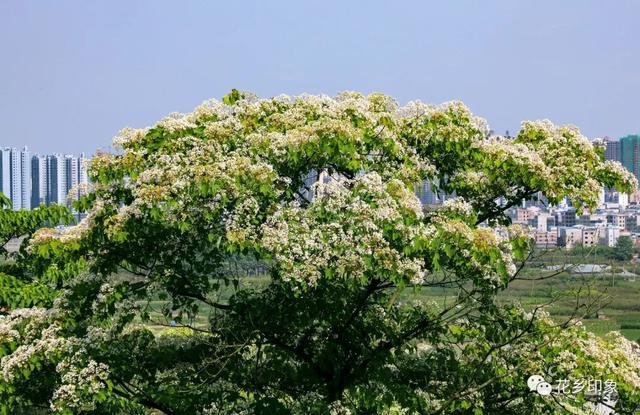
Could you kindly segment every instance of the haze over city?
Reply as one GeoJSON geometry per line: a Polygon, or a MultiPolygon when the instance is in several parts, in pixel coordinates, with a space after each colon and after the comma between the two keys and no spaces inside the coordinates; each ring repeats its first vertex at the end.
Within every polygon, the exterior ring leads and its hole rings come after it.
{"type": "Polygon", "coordinates": [[[433,103],[462,99],[475,113],[486,118],[497,133],[516,132],[522,119],[548,118],[557,123],[574,123],[589,137],[604,136],[618,137],[640,132],[637,101],[640,91],[639,3],[631,1],[608,3],[591,1],[453,2],[392,2],[286,1],[270,4],[256,1],[226,2],[111,1],[107,2],[53,1],[4,1],[0,3],[0,52],[4,58],[0,70],[0,122],[3,126],[0,146],[29,147],[34,153],[94,153],[97,148],[110,148],[112,137],[124,126],[145,127],[173,111],[188,112],[205,99],[221,97],[233,87],[266,97],[280,94],[321,93],[334,94],[345,89],[386,92],[403,102],[414,98],[433,103]]]}

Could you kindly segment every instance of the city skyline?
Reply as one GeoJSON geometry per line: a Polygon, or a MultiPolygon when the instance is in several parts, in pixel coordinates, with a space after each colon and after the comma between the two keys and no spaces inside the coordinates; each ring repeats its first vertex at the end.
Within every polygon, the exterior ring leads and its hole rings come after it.
{"type": "MultiPolygon", "coordinates": [[[[72,207],[68,196],[71,190],[89,182],[87,174],[86,163],[87,159],[83,152],[78,155],[57,153],[47,154],[31,153],[28,146],[24,146],[19,150],[14,147],[0,147],[0,191],[11,200],[13,210],[32,209],[40,205],[61,204],[72,207]]],[[[78,196],[71,198],[78,200],[78,196]]]]}
{"type": "MultiPolygon", "coordinates": [[[[79,152],[78,158],[72,154],[64,154],[60,152],[55,152],[50,154],[30,153],[28,146],[23,146],[20,152],[16,147],[0,146],[0,189],[12,202],[14,211],[21,208],[31,209],[41,204],[47,205],[64,201],[65,205],[70,206],[67,197],[68,192],[76,185],[82,183],[88,183],[87,171],[84,167],[84,162],[92,157],[85,157],[85,152],[79,152]]],[[[617,161],[640,179],[640,136],[629,134],[618,138],[606,137],[597,137],[605,139],[605,159],[617,161]]],[[[449,197],[441,192],[434,192],[431,184],[426,181],[416,187],[416,194],[422,204],[440,204],[449,197]]],[[[97,148],[94,153],[102,150],[97,148]]]]}

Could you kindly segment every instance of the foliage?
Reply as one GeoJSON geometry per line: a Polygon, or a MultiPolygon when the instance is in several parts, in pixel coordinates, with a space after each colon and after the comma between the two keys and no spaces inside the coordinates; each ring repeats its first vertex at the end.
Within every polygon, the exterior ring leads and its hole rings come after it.
{"type": "Polygon", "coordinates": [[[579,245],[573,248],[570,253],[574,256],[581,256],[583,259],[589,257],[594,261],[609,262],[606,260],[613,260],[621,262],[627,262],[631,260],[636,252],[636,249],[631,238],[627,235],[623,235],[618,238],[616,245],[611,247],[609,246],[597,245],[589,247],[584,247],[579,245]]]}
{"type": "Polygon", "coordinates": [[[0,407],[7,413],[46,407],[58,413],[142,413],[151,409],[168,414],[219,413],[389,413],[564,413],[570,405],[575,412],[588,409],[587,396],[546,398],[528,390],[525,380],[533,373],[549,373],[554,360],[562,363],[555,373],[613,379],[619,383],[618,410],[630,412],[640,402],[637,351],[621,336],[598,340],[572,322],[557,326],[540,309],[528,314],[516,307],[500,305],[495,298],[515,277],[531,246],[526,231],[510,225],[504,210],[541,191],[553,203],[568,196],[578,209],[595,207],[601,184],[631,192],[637,185],[635,178],[615,163],[603,162],[603,154],[572,126],[555,126],[549,121],[525,122],[515,140],[488,136],[488,125],[457,101],[435,106],[414,101],[401,108],[387,95],[344,93],[334,98],[323,96],[278,97],[263,100],[235,91],[221,101],[208,101],[190,114],[174,114],[145,130],[125,129],[115,141],[124,150],[118,155],[101,154],[92,159],[89,173],[95,188],[76,205],[89,213],[75,228],[58,231],[38,230],[29,241],[20,265],[34,279],[56,288],[55,301],[30,308],[14,308],[0,319],[1,368],[0,407]],[[240,287],[237,277],[225,271],[230,258],[252,257],[269,266],[270,280],[265,287],[240,287]],[[444,305],[399,299],[402,289],[445,285],[458,287],[457,300],[444,305]],[[412,189],[424,179],[458,197],[434,211],[424,212],[412,189]],[[165,301],[161,313],[179,326],[155,335],[143,324],[158,316],[151,307],[155,300],[165,301]],[[188,324],[204,308],[211,310],[206,326],[188,324]]]}
{"type": "Polygon", "coordinates": [[[56,205],[48,206],[43,205],[29,211],[25,210],[15,211],[11,209],[11,202],[4,194],[0,193],[0,256],[4,257],[4,261],[0,266],[0,308],[5,310],[17,308],[41,305],[51,305],[55,294],[53,287],[45,283],[44,278],[35,278],[29,271],[29,263],[25,258],[29,255],[26,250],[28,240],[35,231],[44,226],[50,226],[58,224],[69,224],[73,222],[73,217],[65,207],[56,205]],[[10,240],[17,240],[21,237],[25,237],[16,252],[9,252],[6,247],[10,240]]]}
{"type": "Polygon", "coordinates": [[[634,254],[634,247],[633,242],[629,236],[620,236],[617,241],[612,252],[612,257],[619,261],[628,261],[632,259],[634,254]]]}

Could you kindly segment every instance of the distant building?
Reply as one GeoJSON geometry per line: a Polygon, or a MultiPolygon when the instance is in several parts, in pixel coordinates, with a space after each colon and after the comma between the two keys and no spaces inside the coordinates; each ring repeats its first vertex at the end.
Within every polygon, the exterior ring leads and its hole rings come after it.
{"type": "Polygon", "coordinates": [[[599,228],[593,227],[583,227],[582,230],[582,238],[581,242],[583,247],[591,247],[599,244],[600,235],[599,228]]]}
{"type": "Polygon", "coordinates": [[[47,155],[47,172],[49,179],[47,205],[54,203],[57,204],[64,204],[66,201],[66,195],[65,191],[66,185],[66,171],[63,155],[57,154],[47,155]]]}
{"type": "Polygon", "coordinates": [[[571,227],[576,225],[576,212],[575,208],[566,208],[556,212],[556,222],[558,226],[571,227]]]}
{"type": "Polygon", "coordinates": [[[32,208],[37,207],[42,204],[47,204],[48,177],[47,172],[47,157],[42,155],[33,155],[31,162],[32,192],[31,204],[32,208]]]}
{"type": "Polygon", "coordinates": [[[420,185],[416,187],[415,191],[418,198],[423,205],[434,205],[439,203],[438,195],[436,191],[433,190],[431,182],[424,180],[420,185]]]}
{"type": "Polygon", "coordinates": [[[625,221],[625,229],[631,232],[636,234],[640,233],[640,214],[636,213],[632,213],[627,216],[627,217],[625,221]]]}
{"type": "Polygon", "coordinates": [[[540,213],[534,218],[529,220],[529,225],[534,228],[538,231],[542,231],[546,232],[552,222],[550,213],[540,213]]]}
{"type": "MultiPolygon", "coordinates": [[[[64,187],[65,203],[68,204],[69,192],[78,184],[79,174],[79,166],[78,159],[72,155],[64,155],[64,165],[65,171],[64,175],[65,180],[64,187]]],[[[70,197],[75,200],[77,199],[77,196],[70,197]]]]}
{"type": "Polygon", "coordinates": [[[0,190],[10,201],[14,210],[35,208],[43,204],[48,205],[55,203],[70,206],[72,201],[79,199],[79,194],[70,196],[68,201],[67,196],[72,189],[77,189],[80,183],[88,183],[86,160],[83,153],[79,156],[54,154],[50,155],[32,155],[27,147],[20,149],[4,147],[0,149],[0,190]]]}
{"type": "Polygon", "coordinates": [[[622,213],[611,213],[607,215],[607,223],[614,226],[619,228],[620,229],[625,229],[626,227],[626,215],[622,213]]]}
{"type": "Polygon", "coordinates": [[[11,160],[10,156],[11,150],[8,148],[2,148],[0,151],[0,191],[6,196],[10,199],[11,191],[11,160]]]}
{"type": "Polygon", "coordinates": [[[616,244],[621,232],[620,228],[616,226],[612,226],[608,225],[610,226],[605,227],[601,233],[601,243],[609,247],[614,247],[616,244]]]}
{"type": "Polygon", "coordinates": [[[621,161],[621,146],[620,141],[613,139],[609,137],[604,137],[605,147],[605,160],[621,161]]]}
{"type": "Polygon", "coordinates": [[[620,139],[620,161],[625,168],[634,174],[636,178],[640,178],[640,135],[629,135],[620,139]]]}
{"type": "Polygon", "coordinates": [[[536,247],[541,248],[552,248],[558,246],[558,232],[556,228],[555,230],[545,231],[541,231],[539,230],[534,233],[536,247]]]}
{"type": "Polygon", "coordinates": [[[562,246],[567,249],[571,249],[582,244],[582,228],[576,227],[561,227],[559,229],[558,246],[562,246]]]}
{"type": "Polygon", "coordinates": [[[80,155],[78,159],[79,167],[78,165],[79,171],[79,180],[78,178],[79,183],[84,184],[88,184],[89,182],[87,168],[88,170],[88,160],[85,156],[84,153],[80,153],[80,155]]]}
{"type": "MultiPolygon", "coordinates": [[[[72,155],[65,155],[65,174],[66,184],[65,193],[67,198],[66,203],[71,207],[72,201],[77,201],[80,197],[80,191],[78,187],[79,184],[88,184],[87,164],[83,153],[82,152],[79,158],[72,155]],[[72,196],[71,192],[75,192],[72,196]]],[[[321,173],[320,177],[322,177],[321,173]]]]}
{"type": "MultiPolygon", "coordinates": [[[[415,187],[415,193],[416,195],[423,205],[436,205],[441,204],[445,201],[456,197],[455,194],[449,194],[445,192],[439,187],[439,183],[430,181],[424,180],[421,184],[415,187]]],[[[497,203],[501,203],[498,199],[497,203]]]]}
{"type": "Polygon", "coordinates": [[[21,188],[23,181],[22,182],[21,156],[19,151],[14,148],[10,148],[10,192],[7,196],[11,199],[12,205],[14,210],[18,210],[22,209],[22,194],[21,188]]]}
{"type": "Polygon", "coordinates": [[[548,199],[544,196],[542,192],[538,192],[535,196],[535,197],[531,199],[523,200],[522,205],[523,208],[532,207],[537,207],[543,209],[544,209],[549,206],[549,204],[548,199]]]}
{"type": "Polygon", "coordinates": [[[20,202],[21,208],[29,210],[31,209],[32,192],[31,165],[31,161],[30,152],[26,146],[20,151],[20,191],[19,189],[20,197],[20,202]]]}
{"type": "Polygon", "coordinates": [[[519,223],[529,223],[527,222],[536,218],[540,212],[539,208],[533,206],[526,208],[516,208],[516,216],[515,220],[519,223]]]}

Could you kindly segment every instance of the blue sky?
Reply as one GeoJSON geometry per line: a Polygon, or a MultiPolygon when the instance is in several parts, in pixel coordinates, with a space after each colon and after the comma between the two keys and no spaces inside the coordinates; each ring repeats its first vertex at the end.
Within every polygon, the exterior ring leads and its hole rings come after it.
{"type": "Polygon", "coordinates": [[[264,97],[280,94],[319,93],[334,94],[340,90],[377,91],[392,95],[402,103],[415,98],[434,103],[460,98],[498,132],[517,130],[521,120],[547,118],[557,123],[576,123],[587,136],[619,136],[640,131],[640,1],[537,0],[533,1],[287,1],[140,1],[0,0],[0,145],[29,146],[33,152],[93,152],[98,148],[108,148],[115,133],[124,126],[146,127],[172,111],[189,111],[205,99],[222,96],[232,88],[252,91],[264,97]]]}

